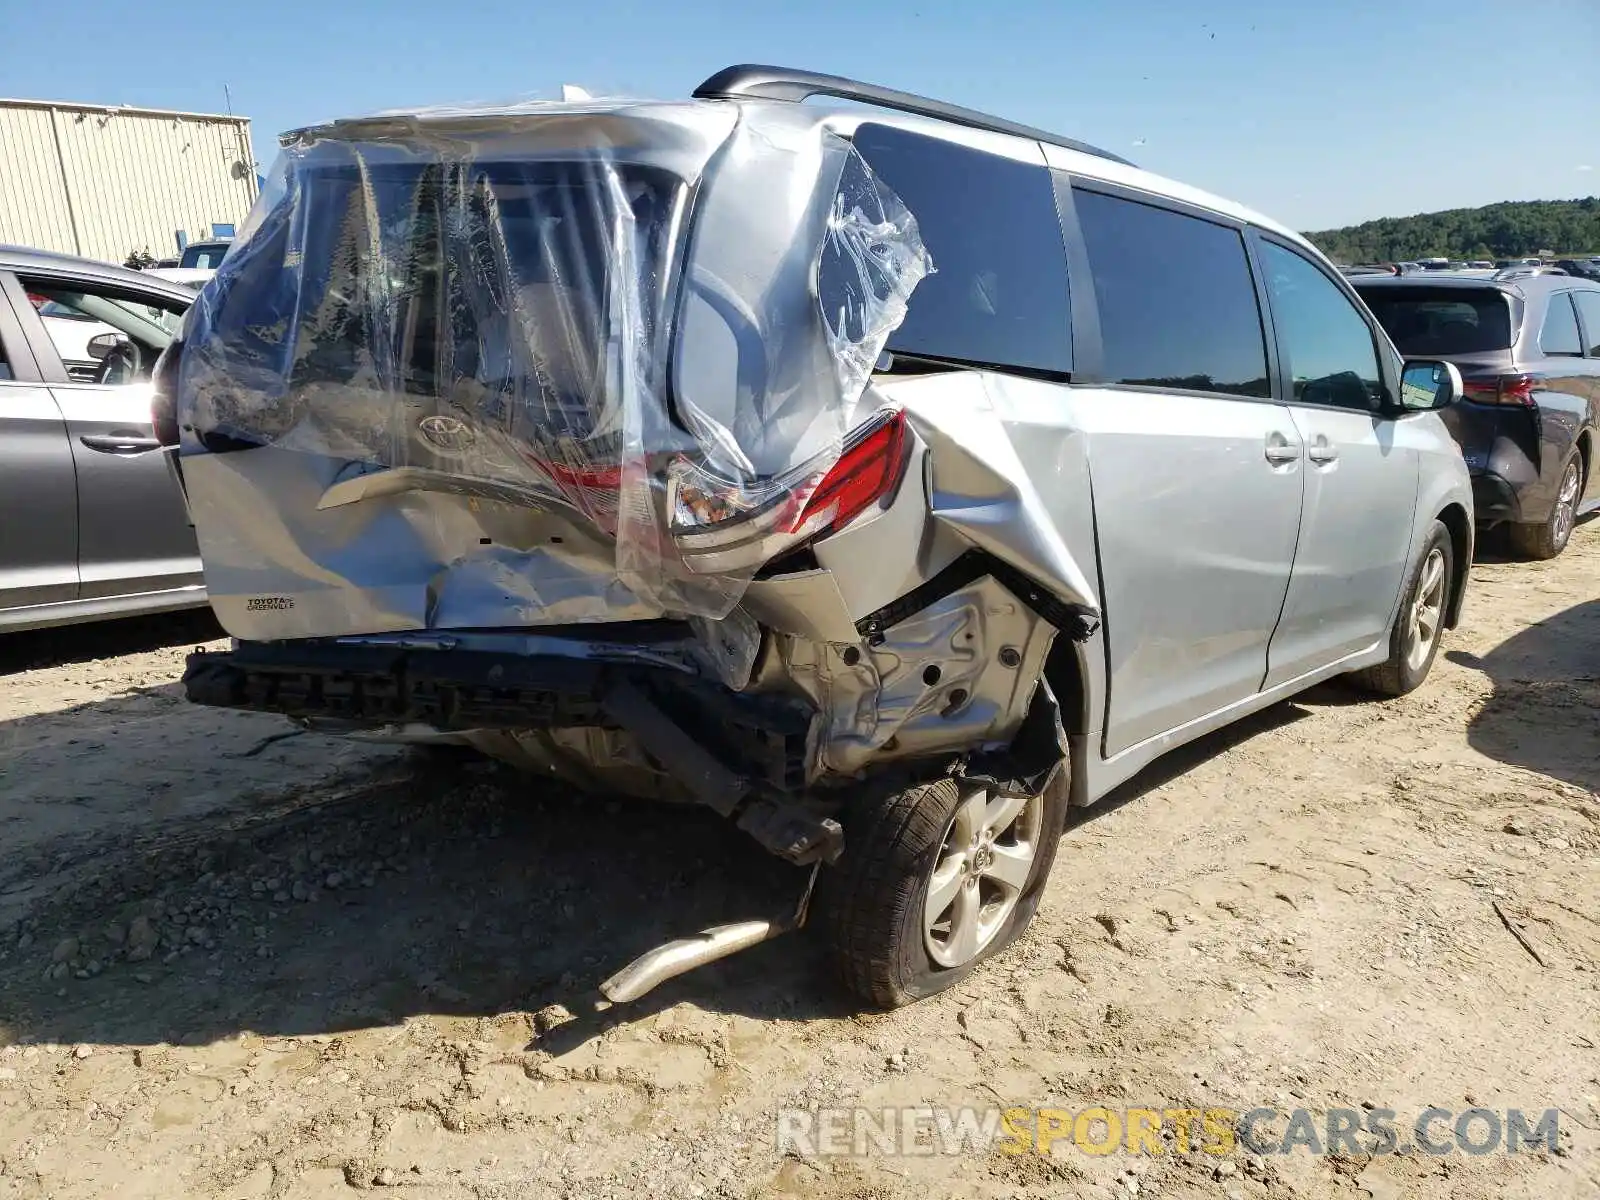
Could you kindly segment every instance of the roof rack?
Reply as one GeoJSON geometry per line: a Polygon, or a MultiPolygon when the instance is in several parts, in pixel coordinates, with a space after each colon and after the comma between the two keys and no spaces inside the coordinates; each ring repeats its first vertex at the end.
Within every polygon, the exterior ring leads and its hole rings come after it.
{"type": "Polygon", "coordinates": [[[1508,280],[1520,278],[1552,276],[1566,276],[1570,273],[1561,268],[1545,267],[1522,266],[1497,270],[1492,277],[1495,280],[1508,280]]]}
{"type": "Polygon", "coordinates": [[[1136,165],[1116,154],[1082,142],[974,110],[909,93],[828,74],[772,66],[744,64],[727,67],[706,80],[692,94],[697,99],[757,98],[798,103],[815,96],[830,96],[940,120],[967,127],[1025,138],[1058,146],[1130,166],[1136,165]]]}

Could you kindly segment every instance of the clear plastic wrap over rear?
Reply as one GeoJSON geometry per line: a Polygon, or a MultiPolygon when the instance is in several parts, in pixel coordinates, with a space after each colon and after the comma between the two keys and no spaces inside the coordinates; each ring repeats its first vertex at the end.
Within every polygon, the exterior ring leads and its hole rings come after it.
{"type": "Polygon", "coordinates": [[[723,617],[763,562],[827,525],[808,502],[870,410],[868,378],[914,287],[932,268],[912,216],[843,139],[813,122],[716,105],[598,102],[402,114],[319,127],[290,137],[254,214],[189,319],[177,390],[185,453],[237,453],[268,444],[340,463],[323,503],[393,503],[396,496],[440,491],[484,503],[573,510],[615,542],[617,583],[662,613],[723,617]]]}

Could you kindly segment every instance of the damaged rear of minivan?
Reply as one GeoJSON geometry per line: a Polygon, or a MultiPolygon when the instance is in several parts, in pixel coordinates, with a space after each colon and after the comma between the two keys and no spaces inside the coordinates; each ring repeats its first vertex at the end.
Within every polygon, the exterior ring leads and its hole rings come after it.
{"type": "MultiPolygon", "coordinates": [[[[210,599],[234,646],[191,656],[184,682],[194,702],[281,714],[309,728],[370,738],[459,743],[581,787],[709,806],[798,871],[795,910],[783,919],[734,923],[653,951],[602,985],[611,1001],[629,1001],[667,977],[806,921],[821,924],[846,983],[867,1002],[893,1006],[947,987],[1026,928],[1048,872],[1067,804],[1066,740],[1045,668],[1060,644],[1087,637],[1100,613],[988,396],[983,363],[895,343],[915,290],[941,270],[912,212],[855,147],[865,116],[791,103],[703,98],[679,103],[589,102],[391,114],[292,133],[251,218],[159,369],[158,415],[196,525],[210,599]]],[[[871,126],[892,155],[895,121],[871,126]]]]}

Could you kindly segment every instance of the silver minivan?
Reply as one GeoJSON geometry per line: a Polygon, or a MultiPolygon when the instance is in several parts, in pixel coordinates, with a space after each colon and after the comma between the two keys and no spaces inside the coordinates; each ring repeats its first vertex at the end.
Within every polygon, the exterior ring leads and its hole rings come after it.
{"type": "Polygon", "coordinates": [[[1419,686],[1460,610],[1474,539],[1467,469],[1436,411],[1461,395],[1451,365],[1402,361],[1336,269],[1291,230],[1082,143],[932,100],[811,72],[737,66],[712,77],[686,102],[598,101],[390,114],[292,132],[256,211],[158,370],[158,414],[195,519],[211,602],[236,645],[190,658],[186,690],[199,703],[281,713],[308,727],[357,736],[467,745],[595,792],[620,791],[712,807],[797,871],[794,913],[779,921],[738,921],[654,950],[600,985],[611,1001],[630,1001],[665,978],[808,921],[822,928],[844,981],[866,1003],[895,1006],[948,987],[1018,936],[1038,905],[1069,805],[1090,805],[1165,751],[1335,675],[1391,697],[1419,686]]]}

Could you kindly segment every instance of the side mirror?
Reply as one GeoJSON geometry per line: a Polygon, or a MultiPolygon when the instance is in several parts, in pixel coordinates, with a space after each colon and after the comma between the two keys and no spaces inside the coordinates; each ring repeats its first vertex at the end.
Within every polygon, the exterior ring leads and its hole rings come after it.
{"type": "Polygon", "coordinates": [[[1443,408],[1455,403],[1463,397],[1464,387],[1461,375],[1455,364],[1445,361],[1407,361],[1404,365],[1401,380],[1401,407],[1407,411],[1425,411],[1443,408]]]}
{"type": "Polygon", "coordinates": [[[117,333],[106,333],[94,337],[88,340],[85,348],[92,359],[103,360],[119,345],[128,340],[125,334],[117,333]]]}

